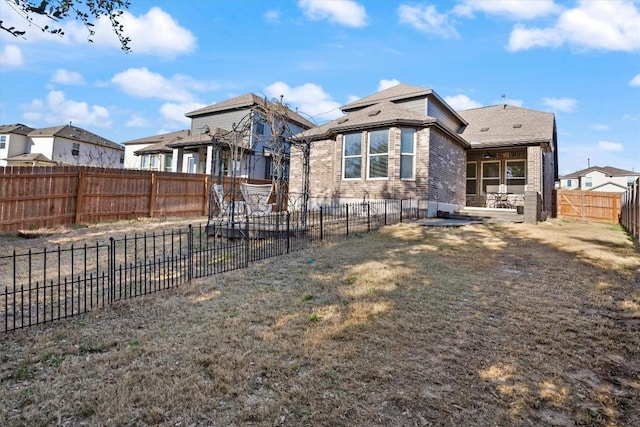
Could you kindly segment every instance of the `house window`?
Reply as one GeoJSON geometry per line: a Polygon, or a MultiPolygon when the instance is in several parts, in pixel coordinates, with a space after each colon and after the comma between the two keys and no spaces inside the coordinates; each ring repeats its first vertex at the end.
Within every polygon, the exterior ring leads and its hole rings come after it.
{"type": "Polygon", "coordinates": [[[500,161],[491,161],[489,162],[482,162],[482,192],[486,194],[487,193],[498,192],[499,188],[500,180],[500,161]]]}
{"type": "Polygon", "coordinates": [[[569,179],[567,181],[567,187],[570,188],[572,187],[572,181],[573,180],[569,179]]]}
{"type": "Polygon", "coordinates": [[[477,162],[468,162],[466,166],[466,195],[477,195],[477,162]]]}
{"type": "Polygon", "coordinates": [[[5,149],[6,147],[6,143],[7,142],[3,141],[1,142],[0,143],[0,149],[5,149]]]}
{"type": "Polygon", "coordinates": [[[77,157],[79,156],[80,143],[73,143],[72,147],[72,151],[71,152],[72,156],[77,157]]]}
{"type": "Polygon", "coordinates": [[[628,176],[627,179],[627,185],[629,186],[633,186],[633,185],[638,178],[639,177],[633,176],[628,176]]]}
{"type": "Polygon", "coordinates": [[[197,166],[196,158],[192,156],[188,158],[188,173],[197,173],[197,166]]]}
{"type": "Polygon", "coordinates": [[[264,135],[264,123],[260,122],[256,122],[255,127],[255,134],[258,135],[264,135]]]}
{"type": "Polygon", "coordinates": [[[0,135],[0,149],[5,149],[6,147],[6,135],[2,135],[1,137],[0,135]]]}
{"type": "Polygon", "coordinates": [[[401,143],[400,166],[400,179],[415,179],[415,139],[416,131],[413,129],[401,129],[401,143]]]}
{"type": "Polygon", "coordinates": [[[372,179],[387,178],[388,176],[388,130],[384,130],[372,131],[368,133],[369,140],[368,147],[368,178],[372,179]]]}
{"type": "Polygon", "coordinates": [[[524,160],[515,160],[511,161],[506,161],[506,176],[507,192],[517,194],[524,194],[525,185],[526,181],[526,169],[524,160]]]}
{"type": "Polygon", "coordinates": [[[149,168],[149,154],[143,154],[141,160],[141,169],[145,170],[149,168]]]}
{"type": "Polygon", "coordinates": [[[344,134],[343,151],[343,179],[360,179],[361,177],[362,155],[361,144],[361,133],[344,134]]]}
{"type": "Polygon", "coordinates": [[[125,159],[125,157],[124,153],[121,153],[120,158],[120,163],[123,164],[125,159]]]}
{"type": "Polygon", "coordinates": [[[592,177],[584,177],[584,187],[587,188],[591,188],[593,184],[592,179],[592,177]]]}
{"type": "Polygon", "coordinates": [[[159,168],[159,160],[157,155],[150,155],[150,169],[153,170],[158,170],[159,168]]]}
{"type": "Polygon", "coordinates": [[[172,171],[172,154],[166,154],[164,157],[164,170],[168,172],[172,171]]]}

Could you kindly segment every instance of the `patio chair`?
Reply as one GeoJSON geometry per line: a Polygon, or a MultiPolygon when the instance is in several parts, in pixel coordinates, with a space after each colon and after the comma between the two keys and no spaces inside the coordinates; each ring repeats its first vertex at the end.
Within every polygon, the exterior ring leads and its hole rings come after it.
{"type": "MultiPolygon", "coordinates": [[[[214,184],[213,187],[215,195],[215,200],[218,205],[221,216],[225,216],[229,217],[231,213],[232,205],[231,200],[226,200],[223,185],[219,184],[214,184]]],[[[241,214],[244,209],[244,201],[234,201],[233,205],[235,206],[235,214],[241,214]]]]}
{"type": "Polygon", "coordinates": [[[241,183],[241,192],[245,203],[247,214],[250,217],[268,216],[272,213],[273,205],[268,202],[272,192],[272,184],[255,184],[241,183]]]}

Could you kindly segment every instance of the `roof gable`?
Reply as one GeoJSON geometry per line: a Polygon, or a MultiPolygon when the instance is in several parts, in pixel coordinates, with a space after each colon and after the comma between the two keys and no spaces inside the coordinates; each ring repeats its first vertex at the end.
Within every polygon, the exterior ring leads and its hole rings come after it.
{"type": "Polygon", "coordinates": [[[151,144],[155,144],[168,143],[172,142],[189,137],[191,132],[188,130],[180,130],[180,131],[150,136],[128,141],[121,143],[124,145],[151,144]]]}
{"type": "Polygon", "coordinates": [[[619,176],[640,176],[640,172],[635,172],[608,166],[603,167],[597,166],[593,166],[588,168],[577,171],[561,177],[561,179],[566,179],[579,178],[587,175],[595,171],[601,172],[603,174],[610,177],[619,176]]]}
{"type": "Polygon", "coordinates": [[[393,102],[398,100],[422,97],[426,97],[434,93],[431,89],[413,85],[403,84],[399,84],[378,92],[372,95],[354,101],[341,107],[341,110],[345,112],[351,111],[369,106],[385,101],[393,102]]]}
{"type": "Polygon", "coordinates": [[[27,135],[32,138],[43,137],[60,137],[86,143],[124,151],[124,147],[116,143],[79,127],[67,125],[36,129],[35,129],[27,135]]]}
{"type": "Polygon", "coordinates": [[[35,129],[25,125],[21,124],[14,124],[10,125],[0,125],[0,134],[16,134],[25,136],[35,129]]]}

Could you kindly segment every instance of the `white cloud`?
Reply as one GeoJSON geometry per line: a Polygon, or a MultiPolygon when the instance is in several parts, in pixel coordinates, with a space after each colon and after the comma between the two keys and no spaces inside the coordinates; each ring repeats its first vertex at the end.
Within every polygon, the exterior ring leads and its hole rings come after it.
{"type": "Polygon", "coordinates": [[[184,102],[180,103],[166,103],[161,106],[159,110],[161,116],[165,122],[175,123],[183,127],[190,127],[191,123],[191,119],[186,117],[184,113],[205,107],[207,105],[195,102],[184,102]]]}
{"type": "Polygon", "coordinates": [[[76,125],[81,126],[111,127],[110,114],[106,108],[98,105],[91,106],[85,102],[71,100],[67,100],[63,92],[54,90],[47,95],[46,101],[39,100],[37,99],[28,104],[23,106],[25,112],[22,116],[26,119],[37,121],[43,120],[49,124],[56,125],[68,124],[70,121],[76,125]]]}
{"type": "Polygon", "coordinates": [[[15,45],[6,45],[2,51],[0,51],[0,65],[8,67],[17,67],[23,65],[24,61],[21,49],[15,45]]]}
{"type": "Polygon", "coordinates": [[[423,33],[434,35],[444,38],[458,38],[460,37],[456,29],[450,22],[447,14],[439,14],[434,5],[417,5],[413,6],[407,5],[401,5],[398,9],[399,19],[399,23],[406,24],[423,33]]]}
{"type": "Polygon", "coordinates": [[[302,9],[305,16],[312,20],[321,20],[325,19],[335,23],[350,27],[363,27],[367,25],[367,14],[364,6],[353,0],[343,0],[339,1],[335,0],[330,1],[324,0],[299,0],[297,5],[302,9]]]}
{"type": "Polygon", "coordinates": [[[460,95],[448,96],[444,97],[445,102],[451,106],[454,110],[459,111],[476,108],[482,107],[482,104],[469,98],[468,96],[461,94],[460,95]]]}
{"type": "Polygon", "coordinates": [[[53,76],[52,76],[51,82],[67,85],[84,85],[85,83],[84,79],[81,74],[64,69],[57,69],[53,76]]]}
{"type": "Polygon", "coordinates": [[[597,131],[606,131],[610,130],[610,127],[608,125],[602,124],[594,124],[589,126],[589,128],[590,128],[597,131]]]}
{"type": "Polygon", "coordinates": [[[281,12],[278,10],[269,10],[264,13],[263,17],[266,22],[279,22],[280,20],[281,12]]]}
{"type": "Polygon", "coordinates": [[[524,1],[520,0],[465,0],[454,8],[452,13],[460,16],[473,17],[474,12],[481,12],[492,15],[506,16],[506,17],[517,20],[528,20],[548,15],[555,12],[559,9],[553,0],[524,1]]]}
{"type": "Polygon", "coordinates": [[[524,50],[536,47],[556,47],[566,44],[581,49],[598,49],[630,52],[640,49],[640,37],[638,37],[638,22],[640,22],[640,14],[634,1],[580,1],[577,7],[563,11],[554,26],[547,28],[528,28],[521,24],[516,25],[513,30],[507,48],[510,51],[524,50]]]}
{"type": "Polygon", "coordinates": [[[625,149],[624,148],[623,144],[615,142],[603,141],[599,141],[597,145],[599,150],[608,151],[622,151],[625,149]]]}
{"type": "Polygon", "coordinates": [[[347,104],[350,103],[354,102],[362,98],[356,95],[348,95],[347,100],[347,104]]]}
{"type": "Polygon", "coordinates": [[[577,106],[577,102],[575,99],[567,98],[550,98],[544,97],[546,98],[542,98],[542,104],[550,108],[555,111],[564,112],[573,112],[577,106]]]}
{"type": "Polygon", "coordinates": [[[133,115],[125,124],[125,127],[130,128],[141,127],[145,127],[149,126],[149,122],[147,119],[137,116],[133,115]]]}
{"type": "Polygon", "coordinates": [[[390,88],[399,84],[400,84],[400,80],[394,79],[389,80],[381,79],[378,86],[378,91],[381,91],[390,88]]]}
{"type": "Polygon", "coordinates": [[[630,86],[635,87],[640,87],[640,74],[637,74],[629,83],[630,86]]]}
{"type": "Polygon", "coordinates": [[[169,101],[186,102],[192,102],[194,98],[192,91],[202,92],[212,90],[216,90],[221,87],[215,82],[199,81],[195,80],[188,76],[178,74],[174,75],[170,78],[166,78],[160,74],[149,71],[146,67],[141,68],[131,68],[115,75],[110,81],[115,84],[124,92],[130,95],[143,98],[155,98],[169,101]]]}
{"type": "Polygon", "coordinates": [[[276,82],[265,88],[265,93],[270,97],[279,99],[280,95],[284,95],[283,99],[286,104],[290,105],[294,110],[296,105],[300,113],[304,117],[307,115],[318,121],[330,120],[341,116],[340,104],[332,99],[330,95],[325,92],[321,86],[311,83],[306,83],[300,86],[292,87],[283,82],[276,82]]]}

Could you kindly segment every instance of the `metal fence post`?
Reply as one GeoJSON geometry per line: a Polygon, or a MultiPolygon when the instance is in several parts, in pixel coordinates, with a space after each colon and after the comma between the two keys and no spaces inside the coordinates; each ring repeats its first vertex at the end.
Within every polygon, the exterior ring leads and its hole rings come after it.
{"type": "Polygon", "coordinates": [[[371,232],[371,225],[370,208],[370,202],[367,202],[367,226],[368,232],[371,232]]]}
{"type": "Polygon", "coordinates": [[[320,239],[322,242],[323,238],[323,208],[324,207],[320,206],[319,216],[320,228],[320,239]]]}
{"type": "Polygon", "coordinates": [[[190,283],[192,279],[193,275],[193,258],[192,260],[193,254],[193,228],[191,223],[188,227],[187,246],[187,257],[188,255],[187,268],[188,268],[187,277],[188,283],[190,283]]]}
{"type": "Polygon", "coordinates": [[[249,215],[245,216],[245,231],[244,235],[245,247],[245,263],[244,267],[248,269],[249,263],[250,250],[249,243],[249,215]]]}
{"type": "Polygon", "coordinates": [[[349,205],[347,204],[345,204],[346,218],[346,236],[349,236],[349,205]]]}
{"type": "Polygon", "coordinates": [[[286,215],[286,253],[289,254],[290,252],[290,212],[287,212],[286,215]]]}
{"type": "Polygon", "coordinates": [[[386,227],[387,223],[387,200],[385,200],[384,203],[384,224],[386,227]]]}
{"type": "Polygon", "coordinates": [[[402,212],[403,214],[403,201],[404,200],[400,199],[400,211],[399,222],[402,223],[403,221],[402,212]]]}
{"type": "Polygon", "coordinates": [[[112,237],[110,237],[110,241],[108,255],[108,286],[110,295],[108,299],[107,299],[109,303],[113,303],[115,299],[115,273],[116,269],[115,264],[115,239],[112,237]]]}

